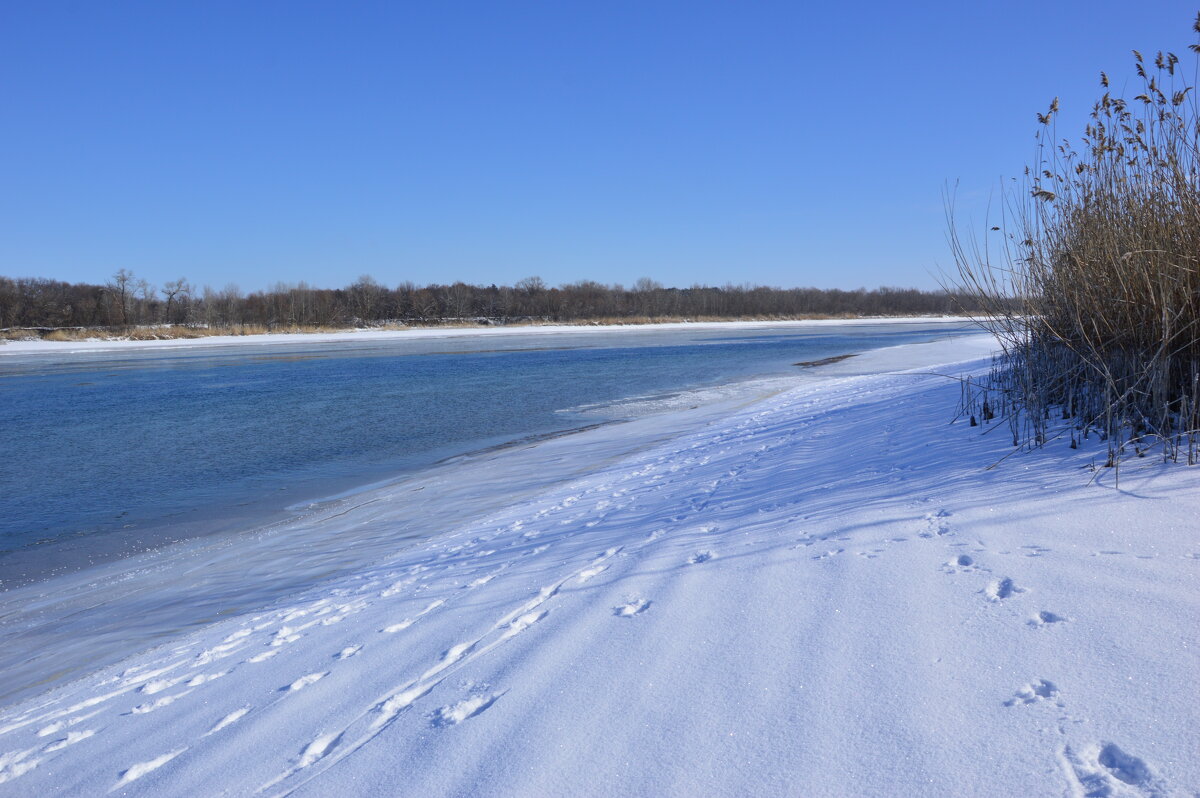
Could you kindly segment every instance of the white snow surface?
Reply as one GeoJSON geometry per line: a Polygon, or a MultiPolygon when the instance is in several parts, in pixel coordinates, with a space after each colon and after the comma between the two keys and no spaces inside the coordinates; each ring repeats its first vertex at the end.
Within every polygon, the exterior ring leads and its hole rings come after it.
{"type": "MultiPolygon", "coordinates": [[[[952,420],[960,388],[948,376],[982,371],[992,341],[980,337],[879,351],[826,367],[828,377],[740,407],[601,428],[439,471],[445,501],[447,525],[380,551],[374,561],[299,590],[285,601],[170,636],[154,648],[0,711],[0,795],[40,795],[953,796],[1192,796],[1200,789],[1200,662],[1195,641],[1200,624],[1200,496],[1196,469],[1147,458],[1124,465],[1117,488],[1093,441],[1072,452],[1063,443],[996,462],[1012,451],[1003,427],[989,433],[952,420]],[[530,465],[556,473],[533,478],[517,472],[530,465]]],[[[320,520],[328,538],[352,542],[358,526],[386,527],[402,496],[392,488],[320,520]]]]}
{"type": "Polygon", "coordinates": [[[971,320],[965,317],[931,316],[927,317],[889,317],[779,321],[672,322],[668,323],[616,325],[551,324],[463,327],[419,327],[394,330],[354,329],[328,333],[273,333],[253,335],[220,335],[189,339],[142,340],[92,339],[81,341],[48,341],[44,340],[8,341],[0,338],[0,355],[79,352],[238,346],[267,346],[283,344],[335,343],[491,336],[536,336],[572,333],[591,335],[616,331],[711,330],[817,328],[825,326],[842,326],[892,324],[964,323],[971,320]]]}

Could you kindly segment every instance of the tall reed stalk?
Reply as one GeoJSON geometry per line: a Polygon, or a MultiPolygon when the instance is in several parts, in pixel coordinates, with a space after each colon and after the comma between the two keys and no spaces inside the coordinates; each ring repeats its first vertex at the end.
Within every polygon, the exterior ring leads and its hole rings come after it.
{"type": "MultiPolygon", "coordinates": [[[[1150,65],[1136,50],[1132,53],[1141,91],[1129,101],[1111,94],[1108,76],[1101,72],[1102,94],[1078,144],[1056,138],[1057,98],[1042,115],[1036,157],[1019,189],[1007,197],[1002,224],[992,229],[1004,237],[1000,251],[960,232],[949,209],[950,240],[963,288],[986,298],[989,311],[982,321],[1002,342],[1003,355],[992,375],[968,400],[977,404],[990,399],[989,411],[1009,421],[1015,445],[1039,445],[1059,434],[1074,444],[1092,433],[1107,441],[1108,465],[1117,467],[1122,457],[1160,447],[1163,458],[1196,464],[1200,406],[1200,118],[1193,86],[1183,79],[1176,55],[1159,52],[1150,65]]],[[[1192,27],[1200,35],[1200,14],[1192,27]]]]}

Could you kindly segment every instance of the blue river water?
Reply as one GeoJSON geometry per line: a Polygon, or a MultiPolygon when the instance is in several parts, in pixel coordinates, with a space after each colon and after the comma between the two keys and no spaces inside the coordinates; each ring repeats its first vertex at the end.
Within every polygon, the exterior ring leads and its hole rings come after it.
{"type": "Polygon", "coordinates": [[[626,398],[670,395],[737,380],[796,373],[798,361],[944,337],[969,330],[963,325],[914,323],[716,330],[631,328],[623,331],[296,343],[0,356],[0,589],[177,540],[252,525],[286,508],[427,466],[446,457],[484,447],[621,419],[626,398]]]}

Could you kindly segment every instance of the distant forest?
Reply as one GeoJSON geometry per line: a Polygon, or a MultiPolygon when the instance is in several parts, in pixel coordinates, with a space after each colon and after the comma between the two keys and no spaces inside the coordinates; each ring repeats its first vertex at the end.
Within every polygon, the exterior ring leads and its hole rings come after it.
{"type": "Polygon", "coordinates": [[[645,277],[629,287],[586,281],[550,287],[539,277],[526,278],[511,286],[454,284],[417,286],[409,281],[390,288],[366,276],[340,289],[315,288],[304,284],[279,284],[269,290],[244,293],[235,286],[197,289],[183,278],[157,286],[122,269],[104,284],[67,283],[50,279],[0,277],[0,329],[29,328],[124,328],[162,324],[204,327],[260,326],[269,328],[373,326],[388,323],[408,324],[612,321],[621,320],[775,318],[958,314],[981,309],[974,295],[900,288],[833,290],[736,285],[669,288],[645,277]]]}

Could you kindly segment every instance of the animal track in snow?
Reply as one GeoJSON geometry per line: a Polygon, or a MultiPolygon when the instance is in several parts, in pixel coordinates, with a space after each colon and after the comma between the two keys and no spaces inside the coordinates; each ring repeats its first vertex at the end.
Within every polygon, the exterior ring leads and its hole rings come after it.
{"type": "Polygon", "coordinates": [[[420,618],[445,604],[445,599],[438,599],[429,603],[426,608],[412,617],[404,620],[396,624],[391,625],[380,630],[382,632],[391,634],[400,631],[409,627],[420,618]]]}
{"type": "Polygon", "coordinates": [[[968,554],[959,554],[942,565],[941,569],[943,572],[952,574],[957,573],[985,572],[990,570],[980,565],[976,559],[968,554]]]}
{"type": "Polygon", "coordinates": [[[454,704],[441,707],[433,714],[432,725],[436,727],[446,727],[456,725],[470,718],[480,714],[490,708],[504,693],[486,694],[474,695],[454,704]]]}
{"type": "Polygon", "coordinates": [[[196,687],[223,677],[230,672],[227,670],[206,674],[200,674],[193,677],[185,683],[189,687],[196,687]]]}
{"type": "Polygon", "coordinates": [[[829,550],[821,554],[813,556],[811,559],[816,560],[821,560],[835,556],[844,552],[844,548],[838,548],[829,550]]]}
{"type": "MultiPolygon", "coordinates": [[[[324,749],[311,768],[299,768],[294,764],[262,787],[261,792],[303,772],[298,785],[307,783],[375,738],[398,717],[441,683],[456,668],[486,655],[546,616],[549,611],[540,607],[558,594],[563,586],[575,579],[586,569],[595,567],[620,553],[623,547],[617,546],[606,550],[584,567],[542,588],[531,598],[506,613],[477,638],[456,644],[443,652],[441,660],[418,677],[405,680],[388,689],[382,696],[372,702],[333,737],[326,735],[317,739],[346,740],[338,743],[338,750],[324,749]]],[[[450,707],[445,715],[446,719],[456,722],[484,711],[500,694],[484,697],[476,707],[470,698],[450,707]]]]}
{"type": "Polygon", "coordinates": [[[148,761],[132,765],[120,774],[120,780],[112,789],[116,789],[128,784],[160,767],[186,751],[187,747],[166,753],[148,761]]]}
{"type": "Polygon", "coordinates": [[[250,635],[253,631],[247,628],[243,628],[231,634],[222,640],[223,643],[230,643],[250,635]]]}
{"type": "Polygon", "coordinates": [[[695,565],[707,562],[713,559],[715,555],[711,550],[702,550],[691,556],[688,560],[688,564],[695,565]]]}
{"type": "Polygon", "coordinates": [[[989,601],[997,602],[1011,597],[1016,594],[1025,592],[1024,589],[1017,587],[1013,582],[1011,578],[1005,577],[1000,579],[994,580],[986,587],[984,593],[989,601]]]}
{"type": "Polygon", "coordinates": [[[1035,544],[1021,545],[1020,548],[1027,550],[1024,556],[1031,557],[1039,557],[1053,550],[1036,544],[1035,544]]]}
{"type": "Polygon", "coordinates": [[[28,749],[0,754],[0,784],[19,777],[32,770],[40,764],[41,759],[28,757],[38,749],[28,749]]]}
{"type": "Polygon", "coordinates": [[[416,621],[410,618],[395,624],[390,625],[380,630],[382,633],[392,634],[408,628],[416,621]]]}
{"type": "Polygon", "coordinates": [[[276,632],[270,644],[273,647],[277,647],[294,642],[303,636],[290,627],[284,626],[276,632]]]}
{"type": "Polygon", "coordinates": [[[924,516],[923,521],[922,530],[918,532],[918,536],[924,538],[931,538],[937,536],[944,536],[951,533],[950,524],[947,519],[951,516],[950,512],[943,507],[933,512],[928,513],[924,516]]]}
{"type": "Polygon", "coordinates": [[[233,711],[228,714],[215,724],[205,735],[206,736],[216,733],[238,721],[250,711],[251,707],[246,706],[233,711]]]}
{"type": "Polygon", "coordinates": [[[623,604],[613,608],[613,614],[618,617],[632,617],[640,614],[646,611],[650,606],[653,603],[643,598],[635,598],[623,604]]]}
{"type": "Polygon", "coordinates": [[[137,691],[147,695],[152,695],[171,688],[187,679],[187,676],[182,676],[171,679],[156,680],[148,682],[137,691]]]}
{"type": "Polygon", "coordinates": [[[1108,742],[1098,745],[1089,745],[1077,753],[1068,745],[1060,751],[1060,762],[1069,781],[1073,782],[1072,787],[1079,787],[1072,793],[1090,798],[1105,798],[1130,795],[1157,796],[1167,795],[1167,788],[1143,760],[1124,751],[1113,743],[1108,742]]]}
{"type": "Polygon", "coordinates": [[[1028,621],[1028,625],[1037,628],[1052,624],[1068,621],[1067,618],[1048,611],[1039,611],[1033,618],[1028,621]]]}
{"type": "Polygon", "coordinates": [[[500,641],[506,640],[524,631],[534,624],[542,619],[548,614],[548,610],[536,610],[524,614],[514,619],[506,625],[500,637],[500,641]]]}
{"type": "Polygon", "coordinates": [[[286,687],[281,689],[291,692],[300,690],[320,680],[328,675],[328,671],[324,672],[317,672],[306,675],[296,680],[286,687]]]}
{"type": "Polygon", "coordinates": [[[407,578],[394,583],[389,587],[380,592],[379,598],[388,598],[403,592],[404,589],[415,582],[415,578],[407,578]]]}
{"type": "Polygon", "coordinates": [[[1024,686],[1015,693],[1013,697],[1003,703],[1005,707],[1034,704],[1041,701],[1053,699],[1059,695],[1059,691],[1055,683],[1042,679],[1024,686]]]}
{"type": "Polygon", "coordinates": [[[347,659],[359,653],[363,647],[360,643],[343,648],[339,653],[335,655],[336,659],[341,660],[347,659]]]}
{"type": "Polygon", "coordinates": [[[577,582],[581,584],[586,582],[608,569],[608,565],[597,565],[585,569],[578,574],[577,582]]]}
{"type": "Polygon", "coordinates": [[[128,714],[146,714],[169,705],[191,693],[193,691],[189,689],[178,693],[166,696],[162,698],[133,707],[128,714]]]}
{"type": "Polygon", "coordinates": [[[434,676],[453,665],[474,650],[479,641],[469,641],[452,646],[444,652],[442,659],[439,663],[428,670],[421,676],[419,681],[425,682],[434,676]]]}
{"type": "Polygon", "coordinates": [[[49,744],[42,749],[42,753],[51,753],[56,752],[76,743],[93,736],[97,731],[93,729],[74,732],[68,732],[67,737],[61,739],[49,744]]]}
{"type": "Polygon", "coordinates": [[[61,721],[57,721],[39,730],[36,734],[39,737],[43,737],[58,733],[64,729],[78,724],[100,713],[103,710],[97,710],[86,714],[74,717],[61,721]]]}

